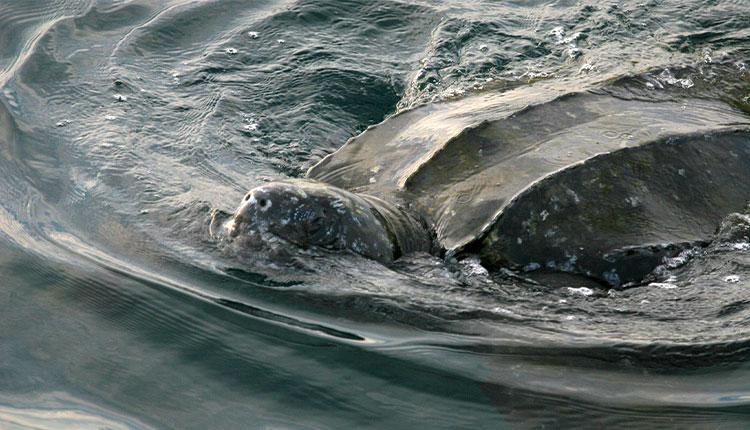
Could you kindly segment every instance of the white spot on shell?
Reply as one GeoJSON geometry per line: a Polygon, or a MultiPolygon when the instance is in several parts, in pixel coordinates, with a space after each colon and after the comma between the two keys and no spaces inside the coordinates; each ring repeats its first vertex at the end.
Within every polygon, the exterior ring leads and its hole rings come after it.
{"type": "Polygon", "coordinates": [[[609,272],[605,272],[603,275],[604,279],[611,284],[615,285],[619,285],[620,283],[620,279],[618,274],[617,274],[615,269],[613,269],[609,272]]]}
{"type": "Polygon", "coordinates": [[[567,194],[572,197],[575,203],[580,203],[580,197],[573,190],[568,188],[566,191],[567,194]]]}
{"type": "Polygon", "coordinates": [[[638,207],[641,203],[639,198],[635,196],[634,196],[624,199],[634,208],[638,207]]]}

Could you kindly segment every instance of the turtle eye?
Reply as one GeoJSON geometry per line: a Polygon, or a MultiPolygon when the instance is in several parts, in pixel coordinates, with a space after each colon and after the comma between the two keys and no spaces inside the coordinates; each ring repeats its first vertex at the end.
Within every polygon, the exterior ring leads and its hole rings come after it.
{"type": "Polygon", "coordinates": [[[318,216],[311,221],[308,227],[308,236],[312,241],[314,243],[319,246],[330,247],[334,244],[336,240],[335,235],[330,234],[329,228],[329,224],[324,216],[318,216]]]}
{"type": "Polygon", "coordinates": [[[324,228],[324,218],[321,216],[319,216],[315,218],[310,222],[309,230],[309,234],[312,235],[316,235],[321,232],[324,228]]]}

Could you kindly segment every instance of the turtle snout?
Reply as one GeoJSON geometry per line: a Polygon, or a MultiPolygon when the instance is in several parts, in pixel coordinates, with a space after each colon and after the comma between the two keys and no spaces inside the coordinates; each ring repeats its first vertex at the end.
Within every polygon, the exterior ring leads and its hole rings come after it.
{"type": "Polygon", "coordinates": [[[272,201],[268,192],[260,189],[255,189],[246,194],[234,215],[234,221],[235,225],[250,222],[261,213],[265,212],[272,206],[272,201]]]}

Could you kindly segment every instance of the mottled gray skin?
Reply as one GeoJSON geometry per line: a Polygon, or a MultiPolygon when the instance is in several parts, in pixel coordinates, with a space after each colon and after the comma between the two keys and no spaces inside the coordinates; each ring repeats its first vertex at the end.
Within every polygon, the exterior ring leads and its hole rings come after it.
{"type": "Polygon", "coordinates": [[[709,242],[718,223],[728,214],[742,209],[750,196],[750,121],[747,114],[697,86],[685,91],[650,92],[647,77],[625,78],[580,92],[545,82],[500,93],[484,93],[399,113],[372,127],[309,169],[307,179],[274,183],[254,189],[238,209],[228,229],[237,241],[269,234],[299,245],[351,251],[387,263],[407,252],[424,251],[447,255],[476,254],[486,266],[525,270],[579,273],[613,286],[638,281],[669,257],[688,247],[709,242]]]}
{"type": "Polygon", "coordinates": [[[262,185],[248,192],[231,219],[226,225],[228,235],[232,238],[240,238],[252,240],[269,233],[303,248],[314,246],[331,250],[347,250],[387,264],[405,253],[421,251],[430,252],[431,238],[424,224],[415,216],[406,212],[398,205],[367,195],[360,195],[335,187],[309,180],[286,180],[262,185]]]}

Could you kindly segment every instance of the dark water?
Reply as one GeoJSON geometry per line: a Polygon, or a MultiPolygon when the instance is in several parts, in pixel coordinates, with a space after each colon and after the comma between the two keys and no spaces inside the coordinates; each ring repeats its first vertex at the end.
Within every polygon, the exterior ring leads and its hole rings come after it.
{"type": "Polygon", "coordinates": [[[512,273],[489,273],[474,260],[450,261],[423,255],[405,257],[389,268],[349,254],[301,253],[292,267],[257,258],[242,263],[220,251],[207,232],[211,209],[232,210],[248,189],[270,179],[296,177],[362,130],[396,112],[429,102],[484,92],[500,92],[546,79],[577,88],[640,73],[654,97],[695,87],[715,89],[714,96],[750,113],[750,3],[743,1],[349,1],[5,1],[0,4],[0,425],[4,429],[65,429],[618,428],[747,428],[750,416],[750,216],[730,213],[711,245],[669,260],[643,286],[609,291],[577,277],[529,282],[512,273]]]}

